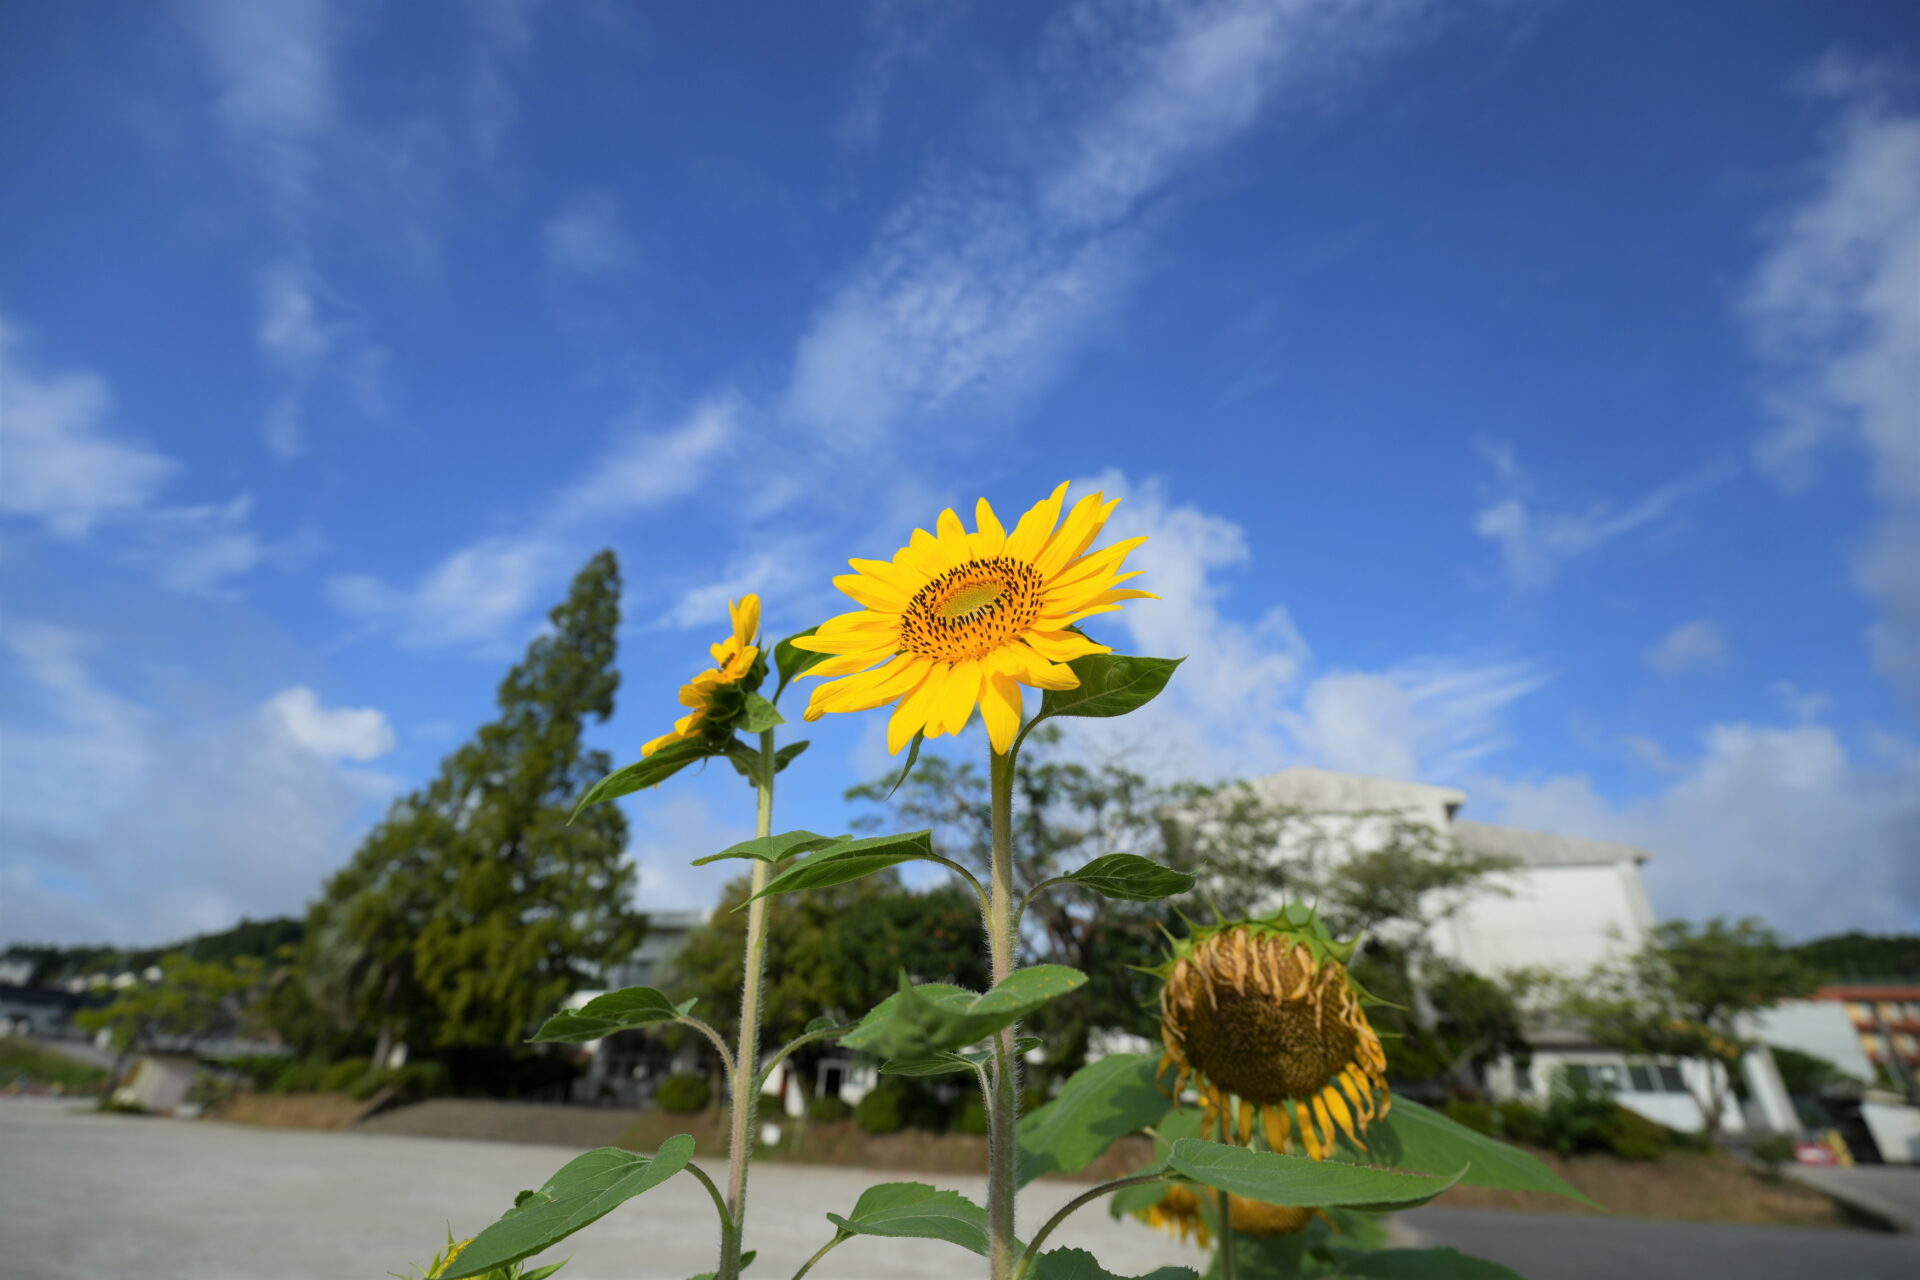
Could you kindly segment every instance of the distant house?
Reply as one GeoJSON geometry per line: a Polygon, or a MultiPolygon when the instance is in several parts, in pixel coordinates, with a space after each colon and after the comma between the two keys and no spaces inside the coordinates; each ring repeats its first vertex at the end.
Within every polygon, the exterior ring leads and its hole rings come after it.
{"type": "Polygon", "coordinates": [[[0,985],[0,1035],[31,1035],[56,1038],[76,1036],[81,1033],[73,1026],[73,1017],[79,1010],[107,1002],[104,996],[55,988],[18,985],[0,985]]]}
{"type": "MultiPolygon", "coordinates": [[[[1599,962],[1640,948],[1656,919],[1639,871],[1651,854],[1640,848],[1459,819],[1468,795],[1457,789],[1296,766],[1249,783],[1262,797],[1337,824],[1355,849],[1365,849],[1383,814],[1427,825],[1469,851],[1500,856],[1513,865],[1499,876],[1501,892],[1486,892],[1466,898],[1435,924],[1428,939],[1436,953],[1486,975],[1530,967],[1577,975],[1599,962]]],[[[1725,1070],[1705,1061],[1633,1057],[1593,1043],[1575,1029],[1542,1025],[1530,1029],[1531,1060],[1524,1064],[1505,1058],[1489,1073],[1488,1088],[1495,1098],[1543,1099],[1557,1070],[1610,1088],[1622,1104],[1677,1131],[1697,1131],[1702,1123],[1687,1084],[1706,1085],[1705,1073],[1725,1070]]],[[[1789,1131],[1798,1125],[1769,1056],[1750,1055],[1743,1071],[1765,1127],[1789,1131]]],[[[1739,1132],[1747,1123],[1729,1089],[1722,1128],[1739,1132]]]]}
{"type": "MultiPolygon", "coordinates": [[[[699,1048],[690,1041],[671,1054],[653,1037],[629,1034],[592,1042],[583,1047],[589,1055],[586,1073],[574,1083],[573,1096],[576,1101],[635,1106],[649,1098],[660,1080],[673,1073],[699,1070],[699,1048]]],[[[605,992],[639,985],[666,990],[670,997],[673,966],[692,933],[706,923],[711,912],[703,911],[658,911],[648,913],[648,932],[640,945],[628,959],[606,969],[600,986],[577,991],[566,1001],[566,1008],[578,1008],[605,992]]]]}

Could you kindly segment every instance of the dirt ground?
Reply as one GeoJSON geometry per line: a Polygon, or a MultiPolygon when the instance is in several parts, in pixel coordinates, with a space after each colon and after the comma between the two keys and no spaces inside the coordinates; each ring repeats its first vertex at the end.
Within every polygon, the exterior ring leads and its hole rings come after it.
{"type": "MultiPolygon", "coordinates": [[[[725,1148],[724,1114],[717,1109],[691,1116],[601,1108],[442,1098],[383,1110],[356,1125],[353,1118],[366,1105],[337,1094],[241,1096],[223,1110],[219,1119],[288,1128],[353,1129],[365,1133],[589,1146],[614,1145],[645,1151],[676,1133],[691,1133],[703,1151],[725,1148]]],[[[1727,1155],[1675,1154],[1657,1162],[1628,1162],[1603,1154],[1572,1157],[1536,1152],[1556,1172],[1615,1216],[1742,1224],[1844,1227],[1854,1224],[1825,1195],[1794,1183],[1764,1179],[1727,1155]]],[[[932,1174],[975,1174],[986,1167],[986,1138],[909,1130],[887,1135],[866,1135],[852,1121],[808,1122],[803,1131],[788,1119],[779,1145],[762,1149],[758,1158],[774,1162],[881,1169],[932,1174]]],[[[1597,1213],[1550,1195],[1458,1186],[1434,1203],[1443,1207],[1597,1213]]],[[[1137,1137],[1122,1140],[1074,1180],[1095,1181],[1130,1173],[1151,1159],[1151,1142],[1137,1137]]]]}

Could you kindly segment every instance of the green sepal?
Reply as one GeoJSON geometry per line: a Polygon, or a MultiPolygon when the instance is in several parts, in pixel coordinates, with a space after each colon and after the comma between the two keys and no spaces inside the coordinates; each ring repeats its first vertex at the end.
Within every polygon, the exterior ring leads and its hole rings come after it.
{"type": "Polygon", "coordinates": [[[796,648],[793,642],[800,638],[813,635],[819,629],[811,627],[779,641],[774,648],[774,661],[779,675],[773,701],[777,701],[792,680],[813,666],[827,659],[831,654],[796,648]]]}
{"type": "Polygon", "coordinates": [[[694,1138],[683,1134],[668,1139],[651,1158],[610,1146],[579,1155],[551,1177],[539,1190],[521,1193],[512,1209],[470,1241],[444,1273],[445,1280],[463,1280],[517,1262],[554,1244],[595,1221],[625,1201],[667,1180],[684,1168],[694,1153],[694,1138]]]}
{"type": "Polygon", "coordinates": [[[786,723],[785,719],[770,701],[757,692],[747,695],[738,726],[745,732],[757,734],[786,723]]]}
{"type": "Polygon", "coordinates": [[[924,733],[916,733],[911,742],[905,763],[899,775],[888,790],[886,799],[890,799],[905,781],[917,762],[924,740],[924,733]]]}
{"type": "Polygon", "coordinates": [[[693,998],[674,1005],[658,990],[647,987],[628,987],[596,997],[577,1010],[564,1010],[548,1018],[529,1043],[578,1043],[599,1039],[619,1031],[639,1028],[685,1017],[697,1001],[693,998]]]}

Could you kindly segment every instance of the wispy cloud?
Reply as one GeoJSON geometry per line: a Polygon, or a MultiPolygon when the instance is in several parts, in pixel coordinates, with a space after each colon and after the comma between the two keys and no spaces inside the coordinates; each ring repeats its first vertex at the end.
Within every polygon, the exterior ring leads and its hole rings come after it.
{"type": "Polygon", "coordinates": [[[1496,492],[1474,517],[1474,532],[1497,546],[1506,575],[1515,588],[1530,590],[1546,586],[1566,562],[1586,555],[1624,535],[1656,525],[1672,514],[1681,500],[1705,482],[1706,477],[1698,476],[1667,484],[1624,506],[1607,500],[1594,501],[1576,509],[1547,506],[1537,497],[1534,485],[1518,463],[1511,444],[1483,439],[1477,445],[1496,473],[1496,492]]]}
{"type": "Polygon", "coordinates": [[[572,198],[542,226],[543,251],[549,268],[562,276],[594,277],[620,271],[634,265],[635,247],[624,228],[618,202],[603,192],[584,192],[572,198]]]}
{"type": "Polygon", "coordinates": [[[1807,479],[1818,446],[1837,439],[1855,443],[1866,455],[1881,517],[1854,562],[1854,580],[1881,611],[1866,637],[1878,670],[1909,699],[1920,705],[1920,512],[1920,260],[1920,115],[1894,110],[1881,95],[1883,80],[1867,66],[1830,58],[1818,67],[1817,85],[1841,99],[1842,113],[1810,196],[1776,219],[1770,250],[1755,272],[1743,309],[1774,378],[1767,400],[1774,424],[1755,446],[1758,465],[1791,486],[1807,479]]]}
{"type": "Polygon", "coordinates": [[[1727,657],[1727,642],[1722,628],[1711,619],[1697,619],[1679,625],[1646,651],[1645,657],[1649,667],[1662,674],[1671,675],[1717,667],[1723,664],[1727,657]]]}

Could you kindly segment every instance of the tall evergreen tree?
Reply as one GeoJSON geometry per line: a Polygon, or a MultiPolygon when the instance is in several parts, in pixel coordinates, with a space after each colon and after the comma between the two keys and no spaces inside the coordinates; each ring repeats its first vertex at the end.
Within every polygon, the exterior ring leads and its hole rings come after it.
{"type": "Polygon", "coordinates": [[[622,861],[627,825],[616,805],[595,806],[568,823],[573,804],[612,765],[605,753],[583,749],[582,732],[589,717],[603,721],[611,715],[619,677],[613,666],[619,617],[619,573],[611,550],[588,561],[544,632],[499,686],[500,715],[447,758],[430,786],[399,801],[313,908],[303,970],[317,1002],[348,1023],[423,1047],[516,1046],[568,993],[593,981],[596,971],[629,955],[642,937],[645,922],[628,907],[636,873],[622,861]]]}

